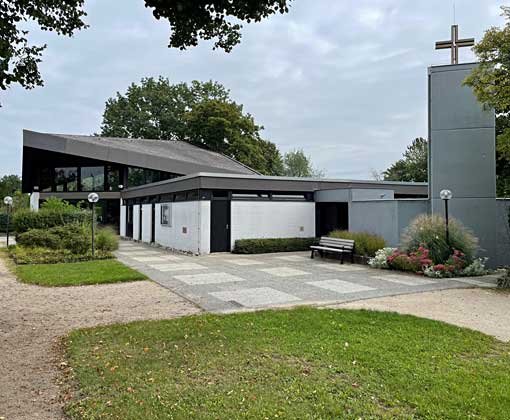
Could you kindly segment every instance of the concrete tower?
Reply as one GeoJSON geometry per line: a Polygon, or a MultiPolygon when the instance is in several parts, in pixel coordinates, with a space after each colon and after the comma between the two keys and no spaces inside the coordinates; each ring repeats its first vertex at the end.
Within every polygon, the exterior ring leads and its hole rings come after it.
{"type": "Polygon", "coordinates": [[[491,265],[497,264],[494,258],[497,253],[496,161],[495,150],[495,115],[494,110],[483,107],[477,100],[469,86],[463,86],[463,81],[477,64],[456,64],[429,68],[429,192],[432,213],[444,214],[444,204],[440,197],[440,190],[447,189],[452,190],[453,196],[449,203],[450,215],[469,227],[480,240],[481,255],[491,255],[491,265]]]}

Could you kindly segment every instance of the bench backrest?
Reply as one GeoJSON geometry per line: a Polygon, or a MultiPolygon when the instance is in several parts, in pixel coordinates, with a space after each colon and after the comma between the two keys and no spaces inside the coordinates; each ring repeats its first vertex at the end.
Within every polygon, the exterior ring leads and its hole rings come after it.
{"type": "Polygon", "coordinates": [[[355,245],[355,241],[353,240],[336,238],[326,237],[321,237],[319,244],[320,246],[324,246],[326,247],[343,249],[348,250],[353,250],[355,245]]]}

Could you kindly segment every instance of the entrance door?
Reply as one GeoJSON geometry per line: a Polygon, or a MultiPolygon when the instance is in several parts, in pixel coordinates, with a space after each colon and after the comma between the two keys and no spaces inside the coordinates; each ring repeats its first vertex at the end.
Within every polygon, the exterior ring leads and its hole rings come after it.
{"type": "Polygon", "coordinates": [[[155,228],[156,224],[155,217],[155,206],[157,206],[153,203],[151,206],[151,243],[155,243],[155,228]]]}
{"type": "Polygon", "coordinates": [[[230,201],[226,200],[213,200],[211,203],[211,252],[228,252],[231,250],[230,237],[230,201]]]}
{"type": "Polygon", "coordinates": [[[139,206],[139,225],[138,240],[142,241],[142,234],[143,230],[142,226],[143,220],[143,206],[141,203],[139,206]]]}
{"type": "Polygon", "coordinates": [[[348,203],[330,203],[320,202],[316,204],[316,236],[325,236],[334,230],[348,230],[348,203]]]}
{"type": "Polygon", "coordinates": [[[133,238],[133,207],[132,205],[128,205],[126,209],[127,213],[126,218],[126,237],[131,238],[133,238]]]}

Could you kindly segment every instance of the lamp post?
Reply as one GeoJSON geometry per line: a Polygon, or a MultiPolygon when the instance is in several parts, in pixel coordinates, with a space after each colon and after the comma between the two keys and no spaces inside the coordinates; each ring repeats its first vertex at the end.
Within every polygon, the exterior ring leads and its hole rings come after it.
{"type": "Polygon", "coordinates": [[[8,196],[6,196],[3,201],[7,208],[7,217],[6,236],[6,246],[9,247],[9,236],[10,218],[10,214],[12,209],[13,199],[12,197],[8,196]]]}
{"type": "Polygon", "coordinates": [[[449,247],[450,244],[449,235],[449,221],[448,206],[448,202],[453,196],[452,192],[447,189],[445,189],[440,192],[440,198],[444,201],[445,207],[445,219],[446,237],[446,241],[449,247]]]}
{"type": "Polygon", "coordinates": [[[91,204],[92,210],[92,222],[91,226],[92,242],[92,257],[96,256],[95,255],[95,204],[99,201],[99,197],[97,193],[90,193],[88,196],[88,200],[91,204]]]}

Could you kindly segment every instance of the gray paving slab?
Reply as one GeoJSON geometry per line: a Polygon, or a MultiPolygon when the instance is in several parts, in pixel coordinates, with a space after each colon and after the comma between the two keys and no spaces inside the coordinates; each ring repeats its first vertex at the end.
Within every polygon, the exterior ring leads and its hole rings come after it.
{"type": "Polygon", "coordinates": [[[377,270],[364,266],[346,263],[342,265],[339,261],[315,258],[312,262],[307,252],[249,255],[221,254],[213,254],[205,256],[192,256],[174,253],[163,249],[138,243],[122,241],[117,255],[120,260],[145,274],[154,281],[195,303],[207,311],[225,313],[234,311],[306,304],[323,305],[388,296],[455,288],[484,287],[495,287],[495,279],[490,277],[462,279],[431,279],[416,275],[400,274],[393,271],[377,270]]]}

